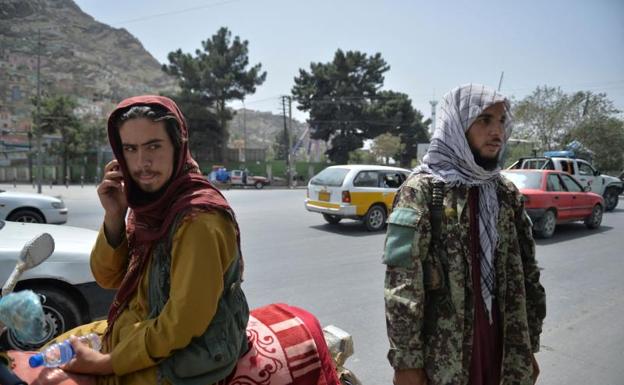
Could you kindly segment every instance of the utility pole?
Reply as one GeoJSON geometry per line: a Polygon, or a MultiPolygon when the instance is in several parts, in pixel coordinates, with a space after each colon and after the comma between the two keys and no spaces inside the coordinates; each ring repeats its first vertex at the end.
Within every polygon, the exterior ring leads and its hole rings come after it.
{"type": "Polygon", "coordinates": [[[285,152],[287,168],[287,173],[288,187],[291,188],[292,184],[292,176],[291,153],[290,149],[291,145],[291,141],[289,129],[289,125],[287,121],[286,108],[286,103],[288,99],[288,106],[290,119],[292,122],[291,113],[291,100],[289,96],[284,95],[282,98],[282,104],[284,127],[284,133],[286,140],[285,147],[285,152]]]}
{"type": "Polygon", "coordinates": [[[293,132],[292,123],[293,122],[292,117],[292,98],[288,95],[289,124],[288,147],[288,161],[290,173],[289,174],[289,188],[293,188],[293,179],[295,171],[294,160],[294,153],[292,150],[292,136],[293,132]]]}
{"type": "Polygon", "coordinates": [[[39,28],[37,38],[37,95],[36,118],[36,140],[37,162],[37,191],[40,195],[42,191],[42,175],[43,171],[42,162],[42,153],[41,149],[42,145],[42,138],[40,118],[41,91],[40,82],[40,67],[41,45],[41,32],[39,28]]]}
{"type": "Polygon", "coordinates": [[[430,132],[431,136],[435,131],[436,125],[436,106],[438,102],[437,100],[432,100],[429,102],[431,106],[431,127],[430,132]]]}
{"type": "Polygon", "coordinates": [[[585,117],[587,114],[590,102],[590,93],[589,90],[586,94],[586,99],[584,105],[582,114],[582,118],[586,118],[585,117]]]}
{"type": "Polygon", "coordinates": [[[244,99],[242,99],[243,109],[243,146],[242,161],[246,163],[246,157],[247,139],[246,118],[246,109],[244,99]]]}
{"type": "Polygon", "coordinates": [[[100,137],[99,126],[95,125],[94,128],[95,132],[96,154],[96,178],[95,183],[96,187],[100,182],[102,177],[102,154],[103,156],[101,149],[102,146],[100,142],[100,137]]]}
{"type": "Polygon", "coordinates": [[[28,156],[29,178],[29,183],[33,185],[33,189],[35,185],[35,181],[33,175],[33,165],[32,138],[32,124],[27,135],[28,137],[28,156]]]}
{"type": "Polygon", "coordinates": [[[498,91],[502,90],[501,89],[503,80],[504,72],[503,70],[501,73],[501,75],[499,80],[498,91]]]}

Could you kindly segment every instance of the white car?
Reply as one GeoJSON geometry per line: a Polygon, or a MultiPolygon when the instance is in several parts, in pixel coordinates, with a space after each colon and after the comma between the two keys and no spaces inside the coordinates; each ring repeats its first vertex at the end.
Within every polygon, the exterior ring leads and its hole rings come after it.
{"type": "Polygon", "coordinates": [[[62,200],[57,198],[46,195],[6,191],[0,189],[0,219],[4,219],[8,221],[36,223],[62,224],[67,222],[68,210],[62,200]]]}
{"type": "Polygon", "coordinates": [[[91,273],[89,260],[91,251],[97,236],[97,231],[68,226],[59,226],[39,224],[9,222],[0,220],[0,287],[4,284],[12,271],[25,244],[43,232],[49,233],[55,241],[55,249],[52,255],[40,265],[23,273],[14,291],[29,289],[40,294],[46,318],[46,337],[35,344],[26,344],[16,339],[11,332],[5,333],[0,341],[0,350],[7,347],[25,350],[33,350],[55,336],[67,331],[74,327],[106,316],[110,304],[114,295],[114,291],[100,288],[91,273]]]}

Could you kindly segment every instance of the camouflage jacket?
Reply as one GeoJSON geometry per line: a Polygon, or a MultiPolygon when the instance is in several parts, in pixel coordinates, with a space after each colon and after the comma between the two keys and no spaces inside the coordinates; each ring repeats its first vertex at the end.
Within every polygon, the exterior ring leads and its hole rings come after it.
{"type": "MultiPolygon", "coordinates": [[[[469,248],[469,232],[468,187],[445,188],[444,209],[442,218],[440,242],[431,246],[431,233],[430,209],[432,190],[432,179],[430,175],[411,175],[398,192],[394,208],[389,218],[383,261],[387,266],[384,292],[386,307],[387,328],[390,344],[388,359],[395,369],[425,368],[430,385],[467,384],[472,350],[474,310],[471,273],[472,263],[469,248]]],[[[498,181],[497,191],[500,207],[498,226],[499,241],[495,253],[496,287],[503,337],[503,352],[501,376],[501,384],[532,384],[531,354],[539,350],[539,339],[546,311],[545,292],[539,281],[540,274],[536,261],[531,221],[526,214],[518,191],[512,183],[502,178],[498,181]]]]}

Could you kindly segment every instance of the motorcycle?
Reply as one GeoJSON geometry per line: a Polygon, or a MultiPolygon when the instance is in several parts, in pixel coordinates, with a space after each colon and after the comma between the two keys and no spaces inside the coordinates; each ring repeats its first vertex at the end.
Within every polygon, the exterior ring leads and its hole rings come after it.
{"type": "MultiPolygon", "coordinates": [[[[317,319],[306,310],[285,304],[272,304],[251,311],[246,333],[249,343],[249,349],[238,361],[236,368],[224,382],[229,385],[245,384],[282,385],[293,384],[362,385],[356,376],[343,365],[353,353],[353,339],[347,332],[335,326],[331,325],[322,329],[317,319]]],[[[8,351],[0,354],[0,385],[34,384],[77,385],[88,385],[95,384],[95,377],[70,373],[58,368],[31,368],[28,364],[28,360],[35,352],[8,351]]],[[[6,296],[13,291],[22,273],[46,260],[54,252],[54,240],[49,234],[44,233],[26,244],[23,248],[16,266],[2,288],[2,297],[6,296]]],[[[7,327],[0,324],[0,336],[7,331],[7,327]]]]}

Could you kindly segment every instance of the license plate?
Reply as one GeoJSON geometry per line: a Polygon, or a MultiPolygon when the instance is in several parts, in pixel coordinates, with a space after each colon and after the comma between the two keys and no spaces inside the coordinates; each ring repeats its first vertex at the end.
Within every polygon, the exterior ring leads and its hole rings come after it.
{"type": "Polygon", "coordinates": [[[325,191],[320,191],[318,194],[318,199],[322,201],[330,201],[330,193],[325,191]]]}

